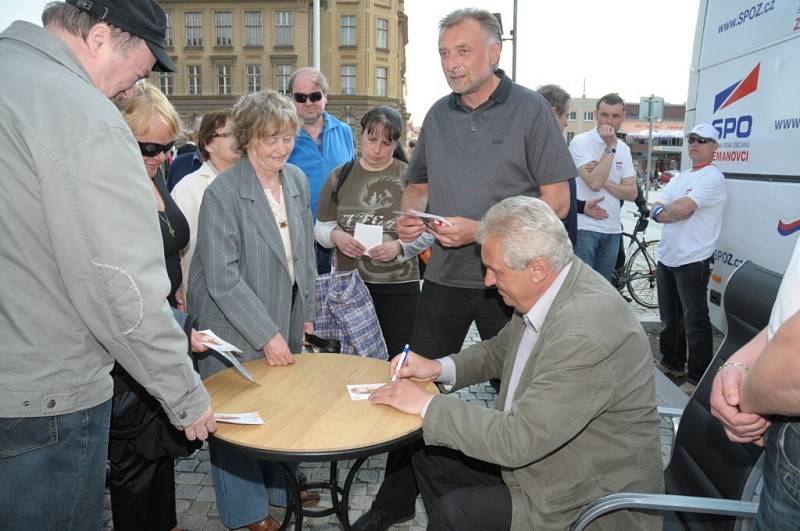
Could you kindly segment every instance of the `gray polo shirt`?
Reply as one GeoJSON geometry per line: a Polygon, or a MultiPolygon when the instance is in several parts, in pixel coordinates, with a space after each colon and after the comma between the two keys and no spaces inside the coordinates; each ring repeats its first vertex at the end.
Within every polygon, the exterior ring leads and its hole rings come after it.
{"type": "MultiPolygon", "coordinates": [[[[539,197],[539,186],[568,180],[576,175],[577,171],[549,106],[539,94],[512,82],[501,69],[495,73],[502,80],[487,102],[475,109],[463,105],[459,96],[453,93],[437,101],[426,115],[406,178],[407,183],[428,183],[429,212],[444,216],[460,216],[478,220],[495,204],[506,198],[519,195],[539,197]]],[[[436,242],[424,278],[449,287],[483,288],[483,268],[478,244],[472,244],[457,248],[445,248],[436,242]]]]}

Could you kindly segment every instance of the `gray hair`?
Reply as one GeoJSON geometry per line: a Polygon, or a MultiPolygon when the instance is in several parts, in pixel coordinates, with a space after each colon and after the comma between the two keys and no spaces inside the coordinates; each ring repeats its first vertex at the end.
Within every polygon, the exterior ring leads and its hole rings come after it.
{"type": "Polygon", "coordinates": [[[493,43],[502,44],[502,29],[500,24],[496,17],[491,13],[485,10],[476,8],[462,8],[454,11],[443,18],[439,23],[439,33],[468,19],[478,22],[487,34],[487,43],[493,43]]]}
{"type": "Polygon", "coordinates": [[[104,22],[96,18],[84,10],[62,2],[50,2],[45,7],[41,16],[43,27],[56,27],[70,34],[85,40],[93,27],[101,23],[108,25],[111,30],[111,36],[119,53],[126,57],[129,52],[139,46],[144,41],[140,38],[104,22]]]}
{"type": "Polygon", "coordinates": [[[567,112],[571,98],[570,94],[564,89],[558,85],[554,84],[541,85],[536,91],[545,98],[549,104],[556,112],[558,116],[562,116],[567,112]]]}
{"type": "Polygon", "coordinates": [[[291,94],[293,91],[293,84],[297,77],[301,75],[310,75],[312,82],[318,86],[323,94],[327,95],[329,92],[329,85],[327,79],[321,71],[312,67],[303,67],[293,72],[289,78],[288,83],[288,90],[291,94]]]}
{"type": "Polygon", "coordinates": [[[521,271],[534,259],[540,257],[546,258],[553,270],[560,271],[572,260],[573,252],[569,238],[562,222],[548,205],[540,199],[526,196],[516,196],[504,200],[496,204],[484,215],[476,235],[476,241],[482,245],[489,238],[499,238],[503,258],[507,266],[516,271],[521,271]]]}
{"type": "Polygon", "coordinates": [[[253,141],[284,133],[296,134],[300,125],[300,121],[295,111],[295,107],[289,98],[272,90],[247,94],[239,98],[233,108],[231,119],[232,123],[231,128],[239,153],[244,154],[253,141]]]}

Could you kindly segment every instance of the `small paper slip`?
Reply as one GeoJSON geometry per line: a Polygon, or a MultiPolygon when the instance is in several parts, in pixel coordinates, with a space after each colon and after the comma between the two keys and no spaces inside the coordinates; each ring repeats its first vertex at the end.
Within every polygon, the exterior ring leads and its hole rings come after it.
{"type": "Polygon", "coordinates": [[[371,384],[354,384],[346,386],[352,400],[367,400],[373,391],[385,385],[385,383],[375,383],[371,384]]]}
{"type": "Polygon", "coordinates": [[[237,424],[254,425],[260,425],[264,423],[258,412],[235,413],[215,413],[214,417],[217,422],[221,422],[237,424]]]}
{"type": "Polygon", "coordinates": [[[427,224],[431,222],[436,222],[446,226],[451,226],[451,223],[441,216],[424,212],[419,211],[411,208],[408,212],[400,211],[394,211],[395,214],[408,216],[415,217],[420,219],[427,224]]]}
{"type": "Polygon", "coordinates": [[[205,340],[201,342],[210,349],[216,352],[229,362],[246,378],[250,381],[259,385],[248,370],[236,358],[233,352],[242,352],[237,347],[223,340],[210,330],[199,331],[205,340]]]}
{"type": "Polygon", "coordinates": [[[383,225],[373,225],[360,223],[356,223],[354,234],[354,238],[364,246],[366,251],[382,244],[383,242],[383,225]]]}

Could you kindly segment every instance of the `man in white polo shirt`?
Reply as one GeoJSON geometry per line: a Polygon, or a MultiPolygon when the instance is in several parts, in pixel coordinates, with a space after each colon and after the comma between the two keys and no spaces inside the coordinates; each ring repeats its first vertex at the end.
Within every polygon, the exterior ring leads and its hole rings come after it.
{"type": "Polygon", "coordinates": [[[620,219],[621,200],[635,200],[637,193],[636,178],[629,147],[623,142],[618,142],[617,134],[624,118],[624,102],[616,93],[610,93],[599,99],[596,106],[597,127],[574,137],[570,145],[570,151],[581,178],[576,179],[578,200],[590,200],[600,198],[608,198],[602,202],[609,215],[604,219],[597,219],[578,213],[578,231],[575,254],[607,279],[611,279],[619,248],[622,230],[620,219]]]}
{"type": "Polygon", "coordinates": [[[711,163],[718,146],[719,132],[707,122],[694,127],[687,136],[689,158],[693,161],[691,170],[682,172],[670,181],[652,210],[651,219],[664,225],[657,251],[657,282],[660,317],[665,326],[660,335],[660,350],[663,356],[658,369],[673,378],[686,376],[686,382],[681,388],[690,395],[712,359],[712,332],[707,303],[707,287],[715,244],[719,236],[727,194],[725,176],[711,163]],[[686,368],[688,347],[688,375],[686,368]]]}

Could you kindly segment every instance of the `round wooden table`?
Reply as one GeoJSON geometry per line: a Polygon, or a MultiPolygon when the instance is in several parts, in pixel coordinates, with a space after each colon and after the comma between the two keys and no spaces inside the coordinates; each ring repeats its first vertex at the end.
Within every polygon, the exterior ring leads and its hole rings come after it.
{"type": "MultiPolygon", "coordinates": [[[[264,421],[264,425],[242,425],[219,423],[214,439],[235,446],[243,452],[261,459],[276,461],[282,465],[290,492],[290,501],[282,527],[286,527],[293,511],[295,515],[295,529],[301,529],[303,516],[319,517],[336,514],[345,530],[349,530],[348,500],[350,488],[356,473],[367,457],[402,446],[421,435],[422,418],[406,414],[387,406],[373,405],[366,400],[352,401],[345,385],[386,382],[390,380],[388,362],[357,356],[325,353],[295,355],[295,365],[271,368],[264,359],[251,361],[245,365],[259,385],[253,384],[231,367],[207,378],[204,382],[210,394],[214,413],[239,413],[257,411],[264,421]],[[317,511],[303,510],[300,500],[300,489],[289,463],[301,461],[331,461],[331,474],[329,482],[305,484],[303,488],[324,488],[330,490],[333,507],[317,511]],[[356,459],[342,487],[337,480],[337,460],[356,459]]],[[[438,393],[435,384],[427,383],[424,388],[433,393],[438,393]]]]}

